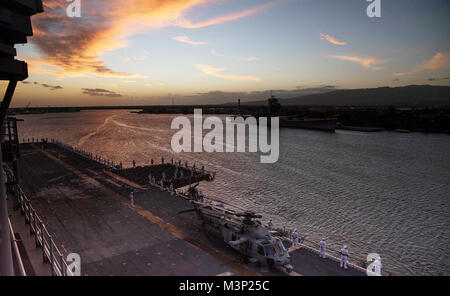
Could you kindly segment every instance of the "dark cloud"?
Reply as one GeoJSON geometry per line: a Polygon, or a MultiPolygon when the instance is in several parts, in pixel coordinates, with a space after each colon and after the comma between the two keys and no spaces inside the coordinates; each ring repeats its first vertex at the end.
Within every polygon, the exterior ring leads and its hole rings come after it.
{"type": "Polygon", "coordinates": [[[46,88],[50,88],[50,90],[57,90],[62,89],[64,88],[60,86],[56,86],[45,84],[41,84],[41,86],[46,88]]]}
{"type": "Polygon", "coordinates": [[[428,81],[434,81],[449,80],[450,78],[450,77],[444,77],[442,78],[429,78],[428,81]]]}
{"type": "Polygon", "coordinates": [[[82,88],[83,92],[82,93],[86,95],[95,96],[114,97],[123,97],[122,95],[109,90],[97,88],[96,89],[88,88],[82,88]]]}
{"type": "Polygon", "coordinates": [[[309,87],[299,86],[295,87],[298,89],[307,90],[331,90],[338,89],[338,86],[332,85],[321,85],[323,86],[315,87],[309,87]]]}
{"type": "Polygon", "coordinates": [[[23,84],[27,84],[40,85],[43,87],[48,88],[51,90],[56,90],[63,89],[63,87],[58,85],[53,86],[55,85],[43,84],[38,83],[40,82],[23,81],[22,82],[23,84]]]}
{"type": "Polygon", "coordinates": [[[395,79],[392,80],[396,82],[400,81],[400,79],[399,78],[395,78],[395,79]]]}

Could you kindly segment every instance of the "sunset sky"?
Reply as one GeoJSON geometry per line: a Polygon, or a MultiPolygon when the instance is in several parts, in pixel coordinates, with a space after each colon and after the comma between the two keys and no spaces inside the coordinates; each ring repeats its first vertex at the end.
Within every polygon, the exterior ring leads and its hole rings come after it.
{"type": "MultiPolygon", "coordinates": [[[[69,3],[64,0],[44,0],[45,12],[32,18],[34,34],[26,45],[18,45],[18,59],[28,61],[30,76],[24,83],[19,83],[12,106],[62,106],[172,104],[172,97],[176,104],[197,102],[204,103],[231,102],[239,96],[243,101],[267,98],[267,91],[272,89],[282,97],[294,96],[308,89],[359,88],[416,84],[450,85],[450,0],[382,0],[381,18],[369,18],[365,12],[369,3],[364,0],[228,0],[81,0],[82,18],[68,18],[65,11],[69,3]]],[[[4,92],[5,82],[0,87],[4,92]]]]}

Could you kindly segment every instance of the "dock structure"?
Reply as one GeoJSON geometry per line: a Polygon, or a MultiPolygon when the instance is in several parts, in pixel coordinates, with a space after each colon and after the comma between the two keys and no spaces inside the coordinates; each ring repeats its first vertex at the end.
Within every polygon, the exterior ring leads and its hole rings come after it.
{"type": "Polygon", "coordinates": [[[148,176],[156,178],[155,179],[158,185],[162,179],[165,187],[169,187],[172,183],[175,189],[199,182],[204,181],[213,181],[215,173],[206,172],[193,168],[177,167],[176,165],[164,163],[166,164],[151,165],[149,166],[139,166],[132,168],[120,169],[116,168],[112,170],[112,172],[138,184],[144,186],[149,184],[148,176]]]}
{"type": "MultiPolygon", "coordinates": [[[[55,245],[64,258],[71,253],[78,253],[81,258],[81,275],[215,275],[224,274],[256,276],[261,275],[288,275],[285,271],[266,267],[255,264],[245,264],[241,262],[239,254],[225,243],[219,233],[208,226],[203,226],[201,220],[192,212],[179,215],[178,212],[193,207],[190,203],[179,195],[173,195],[168,191],[152,186],[143,186],[116,174],[99,163],[68,149],[59,149],[50,143],[28,143],[20,145],[21,157],[18,163],[20,174],[20,186],[44,224],[55,245]],[[130,192],[134,192],[134,207],[130,201],[130,192]]],[[[295,270],[289,275],[365,275],[361,270],[350,267],[346,270],[339,268],[339,263],[333,260],[319,258],[317,254],[305,248],[300,248],[290,253],[295,270]]],[[[35,274],[40,274],[42,261],[33,260],[31,255],[28,261],[28,269],[33,269],[35,274]]],[[[17,227],[20,237],[29,239],[32,234],[22,231],[23,227],[17,227]]],[[[20,224],[20,215],[11,222],[20,224]]],[[[12,195],[10,200],[11,208],[15,203],[12,195]]],[[[30,255],[37,250],[26,250],[30,255]]]]}
{"type": "Polygon", "coordinates": [[[124,167],[122,162],[115,162],[103,156],[99,155],[62,143],[55,139],[42,139],[35,142],[33,137],[31,143],[37,143],[45,146],[50,149],[62,149],[71,151],[87,159],[98,163],[115,174],[142,186],[148,186],[154,177],[153,185],[158,184],[163,180],[163,187],[169,188],[171,184],[175,189],[199,182],[204,181],[214,181],[216,173],[205,169],[205,167],[196,167],[195,164],[189,166],[186,160],[183,164],[181,160],[175,161],[171,159],[170,163],[164,163],[164,158],[161,157],[161,164],[156,164],[152,158],[150,165],[144,166],[136,166],[136,161],[132,160],[132,167],[128,168],[124,167]]]}

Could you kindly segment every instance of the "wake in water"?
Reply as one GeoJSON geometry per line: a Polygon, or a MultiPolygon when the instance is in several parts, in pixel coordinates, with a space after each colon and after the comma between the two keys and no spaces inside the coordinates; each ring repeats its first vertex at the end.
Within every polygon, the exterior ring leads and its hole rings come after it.
{"type": "Polygon", "coordinates": [[[105,128],[110,121],[115,117],[118,115],[112,115],[108,117],[104,120],[104,122],[99,126],[98,126],[96,130],[90,133],[89,133],[81,138],[79,140],[75,146],[79,148],[80,147],[88,140],[97,134],[104,128],[105,128]]]}

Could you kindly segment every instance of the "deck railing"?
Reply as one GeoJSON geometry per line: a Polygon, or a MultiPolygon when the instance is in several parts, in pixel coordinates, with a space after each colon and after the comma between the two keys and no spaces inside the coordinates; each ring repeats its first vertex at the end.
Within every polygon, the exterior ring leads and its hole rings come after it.
{"type": "MultiPolygon", "coordinates": [[[[51,266],[52,275],[57,276],[73,276],[73,274],[64,258],[63,254],[60,252],[53,239],[51,234],[48,231],[42,219],[41,219],[32,205],[30,200],[26,195],[20,185],[12,183],[11,188],[16,198],[16,207],[21,210],[21,214],[25,217],[25,223],[29,225],[30,233],[34,235],[35,239],[35,243],[37,247],[41,247],[43,259],[44,262],[48,262],[51,266]]],[[[13,177],[13,172],[7,167],[8,181],[13,177]]]]}
{"type": "Polygon", "coordinates": [[[20,276],[26,276],[26,273],[22,260],[15,236],[10,219],[8,219],[10,233],[12,250],[13,250],[13,254],[16,259],[18,270],[20,276]]]}

